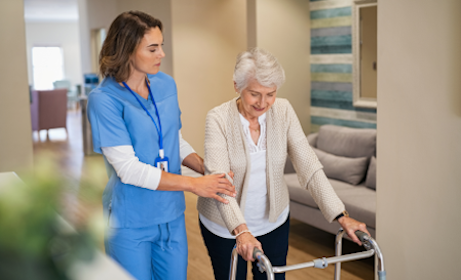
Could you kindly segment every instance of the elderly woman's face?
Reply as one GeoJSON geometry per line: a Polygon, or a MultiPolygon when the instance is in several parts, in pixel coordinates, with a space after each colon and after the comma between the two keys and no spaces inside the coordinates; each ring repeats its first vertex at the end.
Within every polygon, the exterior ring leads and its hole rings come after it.
{"type": "Polygon", "coordinates": [[[162,46],[163,42],[163,37],[162,33],[158,27],[156,27],[148,30],[140,42],[132,56],[132,66],[134,71],[143,73],[154,74],[158,73],[162,58],[165,57],[162,46]]]}
{"type": "Polygon", "coordinates": [[[253,117],[257,118],[267,112],[274,103],[276,98],[277,86],[271,87],[266,87],[259,84],[256,79],[252,79],[248,84],[248,86],[240,92],[241,98],[241,103],[245,114],[249,117],[253,117]]]}

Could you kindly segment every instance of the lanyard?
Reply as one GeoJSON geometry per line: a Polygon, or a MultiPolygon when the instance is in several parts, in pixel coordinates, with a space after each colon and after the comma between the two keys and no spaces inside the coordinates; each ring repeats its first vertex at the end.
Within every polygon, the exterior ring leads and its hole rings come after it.
{"type": "Polygon", "coordinates": [[[131,93],[149,116],[154,124],[158,133],[159,137],[159,155],[162,160],[164,157],[163,141],[162,128],[158,109],[157,108],[155,101],[152,94],[150,86],[146,79],[146,84],[148,88],[151,99],[156,111],[157,119],[158,117],[159,126],[156,124],[152,116],[148,110],[146,108],[141,101],[131,89],[125,82],[122,82],[123,84],[131,93]]]}

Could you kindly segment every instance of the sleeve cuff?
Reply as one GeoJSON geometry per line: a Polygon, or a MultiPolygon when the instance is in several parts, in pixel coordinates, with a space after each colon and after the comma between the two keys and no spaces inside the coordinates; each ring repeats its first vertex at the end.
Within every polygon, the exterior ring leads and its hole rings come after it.
{"type": "Polygon", "coordinates": [[[145,187],[152,190],[156,190],[158,188],[161,178],[162,171],[160,169],[151,166],[148,170],[148,173],[147,177],[145,181],[145,187]]]}

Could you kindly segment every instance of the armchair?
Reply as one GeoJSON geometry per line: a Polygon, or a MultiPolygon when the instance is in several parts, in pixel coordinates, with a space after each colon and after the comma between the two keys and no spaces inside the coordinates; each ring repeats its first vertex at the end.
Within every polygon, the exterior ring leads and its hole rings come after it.
{"type": "Polygon", "coordinates": [[[66,124],[67,118],[67,89],[56,89],[54,90],[32,90],[31,116],[32,124],[32,131],[39,131],[45,129],[59,128],[63,127],[67,130],[66,124]]]}

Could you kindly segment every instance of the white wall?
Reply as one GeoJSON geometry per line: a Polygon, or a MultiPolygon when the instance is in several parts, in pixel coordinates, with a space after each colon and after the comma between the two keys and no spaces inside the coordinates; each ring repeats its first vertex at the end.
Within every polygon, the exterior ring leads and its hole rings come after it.
{"type": "Polygon", "coordinates": [[[166,57],[162,61],[161,67],[161,71],[169,75],[173,75],[173,52],[172,48],[173,44],[172,39],[172,23],[171,0],[132,0],[128,1],[124,0],[117,0],[118,5],[117,8],[118,14],[126,11],[133,10],[137,10],[142,11],[151,15],[156,18],[161,19],[163,26],[163,30],[164,44],[163,49],[166,55],[166,57]]]}
{"type": "Polygon", "coordinates": [[[24,169],[32,167],[33,158],[29,94],[27,76],[26,43],[25,36],[24,10],[23,1],[11,0],[2,0],[0,3],[0,32],[2,40],[0,44],[0,123],[0,172],[12,171],[19,172],[24,169]]]}
{"type": "Polygon", "coordinates": [[[377,239],[384,253],[389,279],[450,280],[460,279],[459,264],[461,257],[461,248],[459,234],[461,230],[461,41],[461,0],[429,1],[412,1],[389,0],[378,2],[378,60],[380,64],[378,75],[378,127],[377,220],[377,239]]]}
{"type": "Polygon", "coordinates": [[[278,97],[286,98],[290,101],[296,112],[306,134],[310,132],[310,25],[310,18],[309,1],[301,0],[248,0],[248,22],[249,46],[256,46],[264,48],[274,54],[285,69],[286,78],[286,82],[278,92],[278,97]]]}
{"type": "Polygon", "coordinates": [[[26,33],[27,55],[29,85],[33,84],[32,51],[32,47],[37,46],[59,46],[63,48],[64,68],[65,79],[70,80],[72,85],[81,84],[83,79],[81,68],[80,46],[79,37],[79,26],[78,22],[26,22],[26,33]]]}
{"type": "Polygon", "coordinates": [[[90,73],[94,72],[92,68],[91,43],[90,37],[91,35],[91,30],[104,28],[108,30],[111,23],[118,14],[117,11],[117,0],[77,0],[79,9],[79,25],[80,39],[81,59],[82,75],[85,73],[90,73]]]}
{"type": "Polygon", "coordinates": [[[207,112],[211,109],[236,96],[233,87],[233,71],[237,54],[246,49],[246,1],[242,0],[172,0],[172,12],[174,71],[174,77],[178,86],[180,107],[182,111],[183,136],[196,150],[199,154],[203,155],[205,120],[207,112]]]}
{"type": "Polygon", "coordinates": [[[88,19],[87,4],[87,0],[78,0],[79,26],[79,32],[80,46],[81,68],[82,73],[90,73],[92,69],[91,57],[90,34],[88,19]]]}
{"type": "Polygon", "coordinates": [[[111,24],[116,17],[123,12],[131,10],[140,10],[160,19],[164,25],[164,29],[163,34],[165,42],[164,50],[167,56],[162,62],[161,71],[171,75],[173,74],[172,50],[171,19],[171,1],[166,0],[83,0],[78,0],[80,20],[80,36],[81,50],[82,72],[87,73],[92,72],[90,38],[91,30],[96,29],[105,28],[107,32],[111,24]]]}

